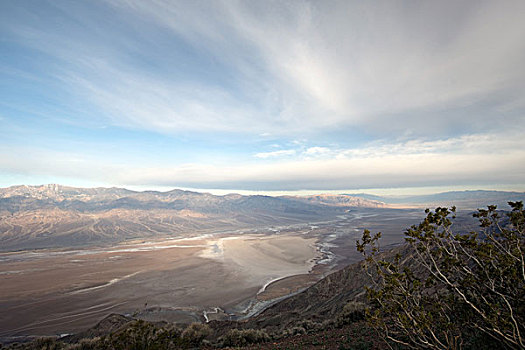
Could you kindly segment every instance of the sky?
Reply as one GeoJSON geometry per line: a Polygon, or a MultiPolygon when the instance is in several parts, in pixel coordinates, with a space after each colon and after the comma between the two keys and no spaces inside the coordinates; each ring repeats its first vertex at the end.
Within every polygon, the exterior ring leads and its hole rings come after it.
{"type": "Polygon", "coordinates": [[[47,1],[0,1],[0,186],[54,183],[76,186],[114,186],[145,189],[189,188],[193,189],[263,193],[372,191],[404,194],[452,189],[499,189],[525,191],[525,1],[331,1],[141,0],[47,1]]]}

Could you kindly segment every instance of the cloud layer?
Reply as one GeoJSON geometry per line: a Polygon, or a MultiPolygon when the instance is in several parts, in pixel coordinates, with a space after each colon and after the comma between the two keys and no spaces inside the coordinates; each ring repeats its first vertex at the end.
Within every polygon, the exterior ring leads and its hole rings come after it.
{"type": "Polygon", "coordinates": [[[259,189],[338,189],[376,187],[404,187],[465,184],[524,184],[525,145],[521,137],[525,132],[525,27],[523,1],[450,1],[428,2],[381,1],[222,1],[106,0],[99,2],[54,1],[37,4],[27,1],[0,3],[0,48],[3,53],[0,71],[0,125],[4,131],[0,168],[10,180],[18,175],[46,178],[59,176],[118,185],[160,185],[204,188],[259,189]]]}
{"type": "Polygon", "coordinates": [[[177,166],[163,165],[141,166],[100,161],[96,159],[66,153],[49,155],[47,151],[25,150],[30,156],[27,163],[19,163],[21,154],[11,154],[3,160],[3,167],[21,174],[39,173],[49,176],[58,173],[65,177],[82,178],[98,183],[121,184],[119,185],[234,189],[267,191],[272,190],[337,190],[367,188],[389,188],[472,185],[486,186],[493,184],[522,185],[525,177],[525,164],[523,160],[524,139],[520,133],[500,135],[476,135],[436,141],[412,141],[396,144],[378,144],[358,149],[331,149],[318,147],[277,151],[254,155],[254,158],[268,160],[264,162],[257,161],[229,164],[186,163],[177,166]],[[492,146],[497,143],[501,146],[497,150],[492,146]],[[298,155],[293,160],[290,155],[298,155]]]}
{"type": "Polygon", "coordinates": [[[106,6],[94,9],[57,2],[55,10],[79,22],[78,27],[59,18],[73,29],[70,34],[48,26],[50,22],[35,9],[27,9],[40,17],[36,23],[19,23],[9,28],[19,41],[57,60],[58,67],[50,75],[69,86],[76,95],[90,102],[116,124],[176,133],[182,130],[293,134],[299,131],[311,134],[314,128],[355,127],[384,132],[386,121],[390,131],[396,133],[408,129],[428,134],[428,127],[449,132],[451,123],[484,127],[509,121],[524,123],[513,113],[524,108],[525,73],[521,66],[525,58],[525,25],[522,19],[525,7],[522,1],[509,1],[416,3],[390,2],[364,3],[356,1],[288,2],[193,1],[189,2],[108,0],[106,6]],[[101,21],[87,11],[104,11],[122,19],[118,25],[105,18],[101,21]],[[446,110],[472,108],[461,117],[446,110]],[[430,118],[439,112],[439,122],[430,118]]]}

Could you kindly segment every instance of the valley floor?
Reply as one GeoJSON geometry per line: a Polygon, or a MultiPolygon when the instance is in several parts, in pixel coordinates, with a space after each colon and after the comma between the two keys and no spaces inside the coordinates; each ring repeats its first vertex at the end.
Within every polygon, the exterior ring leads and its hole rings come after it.
{"type": "Polygon", "coordinates": [[[0,304],[3,311],[0,317],[1,336],[61,334],[77,332],[90,326],[109,313],[133,314],[141,318],[150,320],[161,319],[177,322],[203,321],[203,311],[207,318],[228,318],[226,311],[241,315],[248,312],[253,303],[248,303],[268,282],[288,276],[308,274],[321,256],[315,245],[316,239],[293,235],[250,235],[134,243],[90,250],[42,251],[1,254],[2,262],[0,292],[0,304]]]}
{"type": "Polygon", "coordinates": [[[148,321],[160,321],[186,323],[230,319],[240,319],[256,314],[276,301],[303,290],[329,273],[361,259],[354,246],[364,228],[383,232],[385,246],[398,244],[403,240],[400,232],[422,214],[418,211],[383,209],[356,209],[329,221],[269,227],[241,232],[236,231],[182,238],[142,239],[102,247],[30,250],[0,253],[0,307],[3,311],[0,315],[0,342],[13,341],[20,337],[77,333],[92,326],[109,314],[114,313],[129,315],[148,321]]]}

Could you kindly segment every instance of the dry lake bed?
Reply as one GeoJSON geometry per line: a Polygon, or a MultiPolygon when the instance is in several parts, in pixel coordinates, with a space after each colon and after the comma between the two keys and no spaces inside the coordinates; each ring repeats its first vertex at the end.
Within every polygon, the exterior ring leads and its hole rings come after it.
{"type": "Polygon", "coordinates": [[[184,322],[189,322],[219,315],[228,317],[226,313],[230,309],[238,314],[249,312],[249,302],[244,310],[238,309],[251,298],[263,291],[269,282],[288,276],[308,274],[321,255],[315,244],[317,239],[291,235],[250,235],[201,238],[127,243],[110,247],[87,250],[31,251],[0,254],[1,266],[0,302],[3,311],[0,317],[1,336],[12,335],[73,333],[91,326],[98,320],[111,312],[133,314],[149,319],[156,318],[184,322]]]}

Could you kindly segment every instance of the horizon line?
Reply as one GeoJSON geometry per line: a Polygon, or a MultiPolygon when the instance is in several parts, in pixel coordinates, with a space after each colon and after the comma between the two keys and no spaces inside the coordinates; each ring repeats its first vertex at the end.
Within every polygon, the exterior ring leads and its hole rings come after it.
{"type": "Polygon", "coordinates": [[[287,190],[255,190],[194,188],[169,186],[143,185],[78,185],[55,183],[43,183],[39,184],[16,184],[0,187],[2,189],[25,186],[30,187],[35,187],[50,186],[54,185],[66,187],[87,189],[102,188],[109,188],[123,189],[136,192],[157,192],[164,193],[176,190],[191,192],[204,193],[221,196],[237,194],[240,195],[262,195],[274,197],[283,196],[336,195],[370,195],[382,197],[405,197],[423,195],[432,195],[450,192],[474,192],[481,191],[510,192],[525,193],[525,185],[520,185],[516,186],[508,185],[476,186],[436,186],[414,187],[384,188],[335,189],[323,189],[319,190],[313,189],[287,190]]]}

